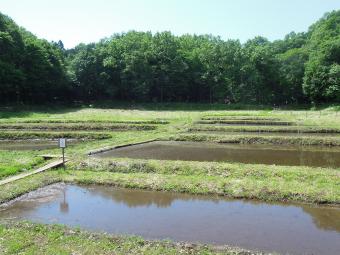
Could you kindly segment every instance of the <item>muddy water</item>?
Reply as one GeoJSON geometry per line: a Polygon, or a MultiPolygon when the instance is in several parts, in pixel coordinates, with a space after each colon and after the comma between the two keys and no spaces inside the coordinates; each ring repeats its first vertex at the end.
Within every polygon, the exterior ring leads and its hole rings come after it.
{"type": "Polygon", "coordinates": [[[294,165],[332,167],[340,167],[340,149],[316,147],[282,146],[255,145],[225,144],[220,144],[193,142],[154,142],[143,144],[125,147],[98,154],[94,157],[112,158],[117,157],[122,157],[146,159],[180,160],[189,161],[225,161],[258,164],[270,164],[294,166],[294,165]]]}
{"type": "Polygon", "coordinates": [[[182,241],[208,243],[220,245],[224,244],[258,250],[279,252],[285,254],[339,254],[340,248],[340,208],[320,207],[309,205],[276,203],[271,204],[254,201],[238,200],[230,200],[219,197],[207,196],[195,196],[183,194],[122,189],[104,186],[84,186],[56,184],[31,193],[7,205],[0,207],[0,219],[27,219],[36,222],[65,224],[69,226],[79,226],[86,229],[119,234],[130,234],[139,235],[151,239],[163,239],[167,238],[177,241],[182,241]]]}
{"type": "MultiPolygon", "coordinates": [[[[1,141],[0,139],[0,150],[38,150],[51,149],[58,148],[58,141],[56,140],[25,140],[11,141],[5,140],[1,141]]],[[[74,140],[68,140],[68,145],[75,144],[80,141],[74,140]]]]}

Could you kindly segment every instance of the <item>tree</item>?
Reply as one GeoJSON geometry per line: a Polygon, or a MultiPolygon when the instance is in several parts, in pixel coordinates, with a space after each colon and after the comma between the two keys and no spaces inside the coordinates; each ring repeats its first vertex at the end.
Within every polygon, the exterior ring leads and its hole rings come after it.
{"type": "Polygon", "coordinates": [[[339,100],[340,94],[339,96],[340,85],[336,76],[338,73],[338,66],[340,63],[340,11],[334,11],[334,12],[326,14],[318,22],[311,26],[309,31],[310,37],[307,46],[309,53],[309,59],[306,65],[303,87],[305,93],[313,103],[337,101],[339,100]]]}
{"type": "Polygon", "coordinates": [[[340,67],[340,10],[326,14],[305,33],[290,32],[283,39],[272,42],[265,38],[258,36],[242,44],[237,40],[226,40],[210,35],[190,35],[176,36],[168,32],[157,33],[132,31],[125,33],[115,34],[96,43],[80,44],[72,49],[65,49],[62,41],[50,42],[39,38],[17,25],[7,16],[0,14],[0,98],[2,103],[45,103],[52,100],[77,100],[89,102],[101,100],[114,100],[156,102],[222,102],[227,98],[229,102],[253,104],[321,103],[339,102],[340,98],[339,65],[340,67]]]}

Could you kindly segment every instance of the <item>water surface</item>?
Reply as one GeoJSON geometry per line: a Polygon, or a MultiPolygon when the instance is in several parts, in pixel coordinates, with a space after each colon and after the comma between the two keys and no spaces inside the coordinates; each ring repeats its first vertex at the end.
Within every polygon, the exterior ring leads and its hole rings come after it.
{"type": "Polygon", "coordinates": [[[257,164],[271,164],[293,166],[340,167],[340,148],[334,148],[311,146],[276,146],[249,144],[245,145],[237,144],[223,144],[192,142],[183,142],[163,141],[161,142],[154,142],[124,147],[116,149],[95,155],[95,157],[111,158],[120,157],[147,159],[173,160],[196,161],[206,161],[235,162],[257,164]]]}
{"type": "Polygon", "coordinates": [[[177,241],[199,242],[222,245],[224,244],[269,252],[274,251],[282,253],[299,254],[321,254],[330,255],[339,254],[340,248],[340,208],[320,207],[312,205],[273,203],[265,203],[256,201],[234,200],[211,196],[195,196],[186,194],[122,189],[105,186],[86,186],[55,184],[30,193],[8,204],[0,207],[0,219],[25,219],[43,223],[59,223],[71,226],[79,226],[88,230],[103,231],[116,234],[127,234],[140,235],[149,239],[163,239],[167,238],[177,241]]]}
{"type": "MultiPolygon", "coordinates": [[[[41,150],[58,148],[58,140],[42,140],[38,139],[40,140],[15,140],[11,141],[7,140],[0,140],[0,150],[41,150]]],[[[68,145],[75,144],[80,141],[78,141],[74,139],[70,139],[66,141],[68,145]]]]}

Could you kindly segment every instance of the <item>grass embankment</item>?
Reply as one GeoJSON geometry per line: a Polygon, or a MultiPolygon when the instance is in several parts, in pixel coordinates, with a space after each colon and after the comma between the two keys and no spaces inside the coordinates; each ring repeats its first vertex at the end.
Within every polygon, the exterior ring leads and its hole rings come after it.
{"type": "Polygon", "coordinates": [[[340,204],[340,192],[338,188],[340,184],[339,169],[322,168],[260,165],[256,164],[246,164],[211,162],[196,162],[124,159],[87,159],[70,162],[68,168],[71,170],[64,180],[85,183],[95,183],[115,185],[125,187],[182,192],[187,192],[197,194],[215,194],[238,198],[259,199],[269,201],[294,201],[320,203],[340,204]]]}
{"type": "Polygon", "coordinates": [[[43,123],[37,122],[39,123],[8,123],[4,124],[0,123],[0,129],[6,130],[10,129],[11,130],[51,130],[74,131],[114,131],[135,130],[154,130],[158,127],[156,125],[136,124],[121,124],[99,123],[101,122],[93,123],[43,123]]]}
{"type": "Polygon", "coordinates": [[[90,132],[48,132],[34,131],[30,131],[24,130],[26,131],[2,131],[0,134],[0,139],[7,140],[14,140],[35,139],[57,139],[61,137],[73,139],[107,139],[112,137],[110,133],[90,132]]]}
{"type": "Polygon", "coordinates": [[[34,156],[33,157],[32,152],[16,151],[1,151],[0,149],[0,179],[2,179],[8,176],[16,174],[21,172],[30,170],[44,163],[44,162],[43,158],[36,155],[34,156]]]}
{"type": "Polygon", "coordinates": [[[253,115],[245,116],[234,116],[222,115],[210,116],[209,115],[201,117],[201,120],[206,121],[221,121],[225,120],[246,121],[280,121],[283,119],[272,117],[251,116],[253,115]]]}
{"type": "Polygon", "coordinates": [[[69,162],[67,166],[68,171],[52,171],[30,177],[2,186],[0,193],[0,203],[10,200],[26,192],[48,184],[61,181],[73,183],[110,185],[131,188],[136,188],[163,191],[185,192],[195,194],[206,194],[221,195],[236,198],[258,199],[266,201],[292,201],[340,205],[340,192],[338,188],[340,184],[339,169],[259,165],[212,162],[195,162],[123,159],[89,159],[85,158],[69,162]]]}
{"type": "Polygon", "coordinates": [[[100,124],[112,124],[110,125],[119,124],[130,125],[134,124],[138,124],[143,125],[141,124],[153,125],[151,124],[158,125],[162,125],[169,124],[169,121],[165,120],[161,120],[157,119],[153,120],[103,120],[96,119],[90,120],[83,120],[61,119],[53,119],[55,118],[47,119],[29,119],[23,118],[25,119],[19,119],[15,118],[13,119],[4,119],[0,120],[0,124],[5,123],[15,124],[30,123],[35,124],[33,123],[46,124],[91,124],[95,123],[100,124]]]}
{"type": "Polygon", "coordinates": [[[130,255],[139,254],[165,254],[169,255],[186,254],[198,254],[207,255],[211,254],[238,255],[264,254],[262,253],[250,252],[237,248],[233,248],[225,246],[216,248],[211,246],[195,245],[184,243],[175,243],[167,241],[151,241],[145,240],[139,237],[128,237],[86,232],[78,229],[72,229],[57,225],[50,225],[36,224],[25,222],[19,223],[6,223],[0,224],[0,235],[7,238],[0,238],[0,253],[8,255],[11,254],[50,254],[103,254],[132,254],[130,255]]]}
{"type": "Polygon", "coordinates": [[[244,144],[259,144],[282,145],[291,145],[326,146],[340,146],[340,137],[291,137],[275,136],[275,134],[272,136],[261,136],[260,134],[248,135],[244,135],[240,134],[236,135],[226,135],[196,134],[193,133],[189,134],[181,134],[169,137],[170,140],[179,141],[209,142],[223,143],[244,144]]]}
{"type": "Polygon", "coordinates": [[[216,124],[243,125],[259,125],[278,126],[290,126],[296,124],[293,122],[278,120],[254,120],[234,119],[228,119],[230,120],[225,119],[223,120],[202,120],[195,122],[198,124],[206,124],[204,125],[211,124],[216,124]]]}
{"type": "Polygon", "coordinates": [[[220,126],[198,125],[194,125],[188,128],[188,132],[203,131],[210,131],[233,132],[270,132],[291,133],[329,133],[340,134],[340,128],[332,128],[313,126],[220,126]]]}

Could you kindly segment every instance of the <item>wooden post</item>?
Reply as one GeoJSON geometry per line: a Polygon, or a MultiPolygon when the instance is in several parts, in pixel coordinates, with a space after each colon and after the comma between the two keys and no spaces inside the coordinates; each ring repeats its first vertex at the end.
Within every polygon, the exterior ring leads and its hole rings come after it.
{"type": "Polygon", "coordinates": [[[59,146],[62,150],[63,168],[65,169],[65,149],[67,145],[66,140],[65,138],[60,138],[58,144],[59,142],[59,146]]]}
{"type": "Polygon", "coordinates": [[[64,149],[66,148],[62,148],[62,153],[63,163],[63,167],[65,170],[65,160],[64,149]]]}

